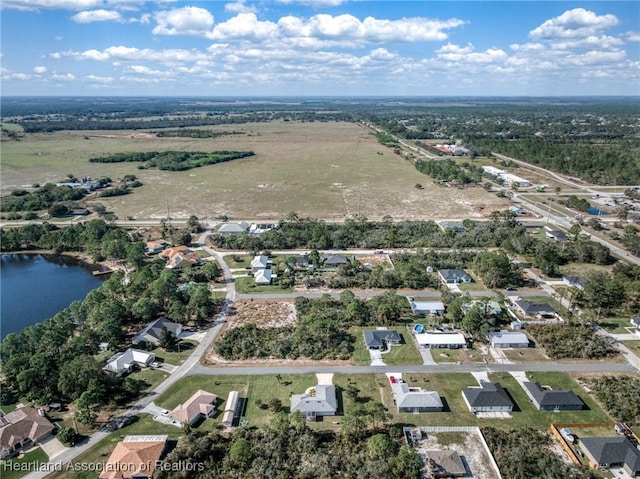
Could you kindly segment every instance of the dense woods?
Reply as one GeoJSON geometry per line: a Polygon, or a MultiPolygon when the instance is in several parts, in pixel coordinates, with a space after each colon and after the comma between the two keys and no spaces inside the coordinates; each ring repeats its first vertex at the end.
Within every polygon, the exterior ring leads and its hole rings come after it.
{"type": "Polygon", "coordinates": [[[191,433],[166,457],[167,471],[171,464],[186,463],[185,468],[194,472],[178,474],[169,472],[158,473],[159,479],[181,478],[200,479],[258,478],[265,479],[332,479],[338,477],[353,479],[385,478],[398,477],[409,479],[418,479],[420,475],[420,460],[416,451],[403,442],[401,430],[397,426],[373,428],[366,415],[361,415],[354,411],[347,411],[341,421],[343,425],[342,432],[317,431],[308,427],[300,414],[277,413],[267,426],[247,430],[239,429],[229,437],[216,433],[205,434],[191,433]]]}
{"type": "Polygon", "coordinates": [[[640,391],[640,381],[637,377],[623,376],[603,376],[594,378],[582,379],[593,392],[598,400],[615,420],[632,424],[640,421],[640,391]]]}
{"type": "Polygon", "coordinates": [[[502,477],[514,479],[527,479],[531,478],[548,479],[596,479],[600,477],[596,472],[586,467],[578,467],[564,463],[557,454],[551,450],[553,440],[548,433],[529,428],[504,430],[491,427],[481,428],[488,446],[495,458],[501,473],[502,477]]]}
{"type": "Polygon", "coordinates": [[[592,326],[580,324],[545,324],[528,326],[528,329],[538,344],[544,348],[546,354],[553,359],[598,359],[613,356],[618,353],[605,338],[597,334],[592,326]]]}

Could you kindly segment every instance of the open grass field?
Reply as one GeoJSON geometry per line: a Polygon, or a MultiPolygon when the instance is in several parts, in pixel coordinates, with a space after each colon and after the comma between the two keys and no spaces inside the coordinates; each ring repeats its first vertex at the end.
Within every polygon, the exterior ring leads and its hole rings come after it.
{"type": "MultiPolygon", "coordinates": [[[[34,184],[60,180],[67,175],[120,178],[126,174],[136,174],[144,184],[129,195],[99,200],[120,218],[132,217],[138,219],[166,217],[168,207],[172,218],[188,218],[192,213],[203,219],[225,214],[231,218],[280,218],[295,210],[301,216],[337,219],[359,214],[374,219],[389,215],[395,219],[478,217],[508,206],[507,202],[479,188],[460,189],[435,186],[429,178],[416,170],[412,164],[378,143],[372,132],[356,124],[337,122],[272,122],[233,126],[242,134],[203,139],[183,138],[159,138],[141,131],[71,131],[27,135],[20,141],[2,142],[2,194],[34,184]],[[136,163],[101,164],[88,162],[88,158],[119,153],[163,150],[205,151],[222,150],[252,150],[256,156],[182,172],[171,172],[152,169],[138,171],[136,163]],[[418,182],[425,187],[421,190],[414,188],[418,182]]],[[[221,124],[220,130],[229,129],[221,124]]]]}

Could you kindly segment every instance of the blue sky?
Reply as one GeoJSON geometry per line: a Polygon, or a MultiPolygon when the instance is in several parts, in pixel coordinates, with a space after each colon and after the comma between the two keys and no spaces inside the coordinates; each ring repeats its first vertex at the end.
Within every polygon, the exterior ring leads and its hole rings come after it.
{"type": "Polygon", "coordinates": [[[1,94],[6,95],[148,95],[219,96],[377,95],[426,96],[469,95],[475,96],[640,95],[640,4],[636,1],[569,2],[557,1],[377,1],[333,0],[210,1],[80,0],[1,0],[1,94]]]}

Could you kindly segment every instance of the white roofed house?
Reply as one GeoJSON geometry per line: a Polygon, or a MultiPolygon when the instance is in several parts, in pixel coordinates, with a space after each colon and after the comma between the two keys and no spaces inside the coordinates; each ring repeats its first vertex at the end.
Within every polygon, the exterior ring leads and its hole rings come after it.
{"type": "Polygon", "coordinates": [[[419,347],[425,349],[444,348],[455,349],[466,348],[467,344],[465,336],[461,332],[445,333],[432,333],[426,332],[424,333],[419,333],[415,334],[416,341],[418,342],[419,347]]]}
{"type": "Polygon", "coordinates": [[[300,411],[305,416],[308,421],[315,421],[317,416],[332,416],[336,414],[338,407],[335,386],[331,385],[317,385],[312,388],[310,388],[303,394],[295,394],[291,396],[291,403],[290,412],[300,411]]]}
{"type": "Polygon", "coordinates": [[[275,275],[272,274],[272,270],[268,269],[260,269],[255,271],[253,275],[254,277],[254,283],[257,285],[266,285],[271,284],[272,279],[275,275]]]}
{"type": "Polygon", "coordinates": [[[269,265],[269,261],[268,256],[264,255],[258,255],[253,258],[250,265],[252,270],[252,271],[256,272],[255,271],[267,269],[269,265]]]}
{"type": "Polygon", "coordinates": [[[418,314],[442,315],[445,311],[445,307],[443,301],[410,301],[410,305],[413,313],[418,314]]]}
{"type": "Polygon", "coordinates": [[[436,391],[427,391],[417,387],[410,387],[402,378],[400,374],[390,374],[389,379],[394,399],[394,403],[398,409],[398,412],[412,413],[429,412],[443,412],[444,405],[439,395],[436,391]]]}
{"type": "Polygon", "coordinates": [[[526,334],[522,332],[518,332],[500,331],[500,332],[489,333],[489,342],[492,348],[525,348],[529,347],[530,341],[526,334]]]}
{"type": "Polygon", "coordinates": [[[249,232],[250,225],[245,222],[238,222],[236,223],[226,223],[220,226],[217,233],[223,235],[237,235],[249,232]]]}
{"type": "Polygon", "coordinates": [[[118,353],[109,359],[105,367],[106,370],[115,374],[121,374],[131,372],[133,368],[137,366],[144,367],[148,367],[155,359],[155,354],[148,352],[130,348],[125,351],[118,353]]]}

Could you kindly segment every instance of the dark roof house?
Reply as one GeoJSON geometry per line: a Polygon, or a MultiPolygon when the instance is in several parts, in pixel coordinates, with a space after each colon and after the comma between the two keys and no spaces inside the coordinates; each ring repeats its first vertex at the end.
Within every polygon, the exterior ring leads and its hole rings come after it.
{"type": "Polygon", "coordinates": [[[549,230],[547,231],[546,232],[546,237],[553,240],[562,241],[567,240],[567,235],[563,231],[557,230],[549,230]]]}
{"type": "Polygon", "coordinates": [[[640,452],[627,437],[601,437],[589,438],[580,438],[582,448],[589,460],[589,465],[593,468],[608,469],[612,467],[622,467],[632,477],[640,475],[640,452]]]}
{"type": "Polygon", "coordinates": [[[398,344],[401,342],[401,338],[397,330],[363,330],[365,345],[370,349],[381,349],[387,347],[387,345],[398,344]]]}
{"type": "Polygon", "coordinates": [[[150,323],[146,326],[136,335],[132,339],[132,344],[137,344],[142,342],[146,342],[154,344],[159,344],[164,327],[170,332],[174,334],[177,339],[182,331],[182,325],[170,321],[163,317],[159,317],[159,318],[150,323]]]}
{"type": "Polygon", "coordinates": [[[468,283],[473,282],[473,278],[465,271],[461,269],[442,269],[438,271],[438,275],[443,283],[447,284],[468,283]]]}
{"type": "Polygon", "coordinates": [[[346,256],[338,255],[329,255],[324,257],[323,264],[324,267],[337,267],[345,265],[350,264],[349,260],[346,256]]]}
{"type": "Polygon", "coordinates": [[[570,390],[555,389],[555,390],[543,388],[538,382],[523,382],[524,389],[532,400],[535,406],[540,410],[550,410],[554,411],[561,410],[583,410],[584,404],[582,400],[570,390]]]}
{"type": "Polygon", "coordinates": [[[557,311],[553,307],[546,303],[532,303],[525,300],[519,299],[514,301],[516,308],[524,315],[528,317],[538,317],[545,318],[556,317],[557,311]]]}
{"type": "Polygon", "coordinates": [[[463,397],[470,411],[474,413],[479,412],[508,412],[512,411],[514,405],[506,391],[499,383],[482,382],[481,387],[468,387],[462,390],[463,397]]]}

